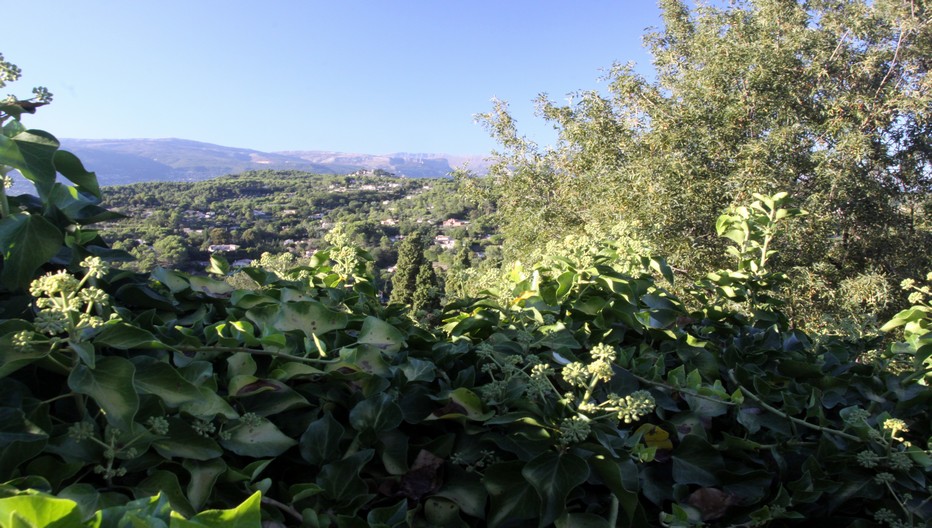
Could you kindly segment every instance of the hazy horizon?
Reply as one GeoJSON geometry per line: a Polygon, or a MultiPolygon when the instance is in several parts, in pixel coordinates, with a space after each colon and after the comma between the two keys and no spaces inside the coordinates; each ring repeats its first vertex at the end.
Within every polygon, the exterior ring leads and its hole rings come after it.
{"type": "Polygon", "coordinates": [[[49,0],[42,8],[41,26],[31,23],[11,24],[5,33],[4,56],[23,70],[23,78],[6,91],[26,98],[32,86],[43,85],[56,95],[53,103],[25,120],[26,124],[64,138],[85,139],[178,138],[266,152],[316,150],[356,153],[390,153],[397,152],[483,154],[496,146],[473,116],[491,110],[493,97],[508,101],[523,133],[544,145],[554,140],[553,128],[534,117],[533,99],[543,91],[560,102],[572,91],[605,88],[597,78],[615,62],[634,61],[645,75],[652,69],[641,41],[645,28],[661,24],[656,3],[599,0],[570,6],[556,0],[519,0],[505,3],[482,0],[465,3],[442,3],[420,0],[359,5],[338,2],[284,1],[264,10],[243,1],[129,3],[112,0],[84,3],[49,0]]]}

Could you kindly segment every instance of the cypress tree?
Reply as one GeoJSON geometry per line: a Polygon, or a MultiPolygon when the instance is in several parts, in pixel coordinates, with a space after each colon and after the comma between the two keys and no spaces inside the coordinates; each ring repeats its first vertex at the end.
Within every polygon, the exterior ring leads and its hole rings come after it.
{"type": "Polygon", "coordinates": [[[423,235],[419,231],[408,235],[401,243],[399,247],[395,273],[392,279],[392,290],[389,302],[403,304],[411,304],[416,287],[418,274],[425,263],[423,235]]]}
{"type": "Polygon", "coordinates": [[[438,279],[433,269],[432,263],[425,261],[421,266],[416,277],[416,283],[411,302],[411,307],[413,312],[424,311],[429,312],[440,307],[440,300],[438,279]]]}

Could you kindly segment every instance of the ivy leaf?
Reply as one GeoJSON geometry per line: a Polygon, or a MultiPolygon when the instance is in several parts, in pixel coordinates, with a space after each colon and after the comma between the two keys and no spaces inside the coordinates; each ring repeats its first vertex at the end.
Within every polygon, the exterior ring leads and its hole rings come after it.
{"type": "Polygon", "coordinates": [[[401,348],[405,341],[404,334],[399,330],[390,324],[375,317],[369,316],[364,319],[357,342],[371,345],[386,353],[390,354],[398,352],[401,348]]]}
{"type": "Polygon", "coordinates": [[[346,314],[334,311],[315,301],[298,301],[284,303],[266,304],[257,306],[247,311],[247,317],[258,326],[264,329],[273,329],[283,332],[295,330],[302,330],[307,336],[314,335],[320,335],[329,331],[345,328],[348,321],[346,314]]]}
{"type": "Polygon", "coordinates": [[[339,444],[345,431],[343,427],[330,413],[326,413],[323,417],[311,423],[300,438],[299,448],[302,458],[309,463],[315,465],[321,465],[327,461],[338,459],[341,453],[339,444]]]}
{"type": "Polygon", "coordinates": [[[17,331],[26,330],[32,330],[32,326],[24,321],[11,320],[0,324],[0,360],[0,380],[16,371],[49,355],[51,348],[34,346],[26,347],[13,346],[13,336],[17,331]]]}
{"type": "Polygon", "coordinates": [[[153,448],[166,459],[181,458],[193,461],[207,461],[223,455],[223,450],[214,440],[200,435],[184,420],[172,417],[168,419],[169,425],[168,434],[163,438],[156,439],[152,444],[153,448]]]}
{"type": "Polygon", "coordinates": [[[184,468],[188,471],[191,477],[187,487],[187,496],[195,510],[200,510],[210,497],[214,486],[219,477],[225,473],[227,469],[227,465],[220,457],[205,461],[185,460],[183,463],[184,468]]]}
{"type": "Polygon", "coordinates": [[[200,398],[200,392],[197,387],[189,382],[171,365],[145,356],[138,356],[131,359],[136,367],[136,375],[134,381],[136,387],[140,393],[157,395],[169,408],[176,408],[183,404],[200,398]]]}
{"type": "MultiPolygon", "coordinates": [[[[138,527],[166,528],[171,510],[171,504],[166,494],[160,492],[156,495],[151,497],[143,497],[118,506],[104,507],[100,512],[100,528],[111,528],[119,526],[138,527]]],[[[98,527],[95,523],[94,528],[98,527]]]]}
{"type": "Polygon", "coordinates": [[[230,439],[220,441],[222,446],[239,455],[250,456],[255,458],[279,456],[297,443],[295,440],[285,435],[271,422],[264,418],[259,418],[259,422],[253,426],[242,424],[234,425],[230,439]]]}
{"type": "Polygon", "coordinates": [[[672,468],[674,481],[679,484],[697,484],[701,486],[714,486],[718,484],[717,472],[724,469],[724,462],[721,456],[712,445],[696,435],[686,435],[672,454],[672,468]]]}
{"type": "Polygon", "coordinates": [[[446,474],[445,482],[440,490],[433,496],[445,498],[455,503],[465,513],[477,518],[482,518],[485,510],[488,494],[477,475],[453,466],[446,474]]]}
{"type": "Polygon", "coordinates": [[[537,492],[522,475],[523,462],[519,461],[508,462],[495,464],[486,469],[483,479],[484,484],[490,496],[491,506],[487,521],[489,528],[496,528],[503,525],[520,525],[519,522],[536,518],[540,512],[540,500],[537,492]]]}
{"type": "Polygon", "coordinates": [[[522,475],[536,490],[541,500],[540,519],[540,525],[549,525],[566,510],[566,499],[572,490],[586,481],[589,475],[589,466],[583,459],[570,453],[559,454],[551,452],[545,452],[528,462],[522,471],[522,475]]]}
{"type": "Polygon", "coordinates": [[[230,397],[234,397],[245,410],[264,416],[268,416],[300,407],[306,407],[310,405],[304,396],[281,381],[257,378],[253,376],[237,376],[230,381],[229,388],[230,397]]]}
{"type": "MultiPolygon", "coordinates": [[[[10,479],[19,474],[17,468],[25,465],[27,461],[31,461],[30,470],[33,475],[37,473],[34,457],[44,450],[47,444],[48,434],[35,421],[39,417],[26,416],[21,408],[0,407],[0,480],[10,479]]],[[[56,474],[62,474],[61,465],[56,465],[56,474]]]]}
{"type": "Polygon", "coordinates": [[[91,368],[94,368],[96,363],[96,351],[92,343],[85,341],[78,341],[74,339],[69,339],[68,343],[71,348],[84,364],[91,368]]]}
{"type": "Polygon", "coordinates": [[[52,159],[56,170],[69,180],[78,186],[79,190],[89,193],[98,198],[101,198],[101,194],[99,184],[95,173],[87,171],[78,157],[68,151],[62,150],[56,150],[52,159]]]}
{"type": "Polygon", "coordinates": [[[162,349],[171,348],[161,342],[151,333],[143,329],[128,324],[123,322],[108,323],[95,338],[96,343],[121,350],[144,349],[162,349]]]}
{"type": "Polygon", "coordinates": [[[134,492],[138,495],[157,495],[166,499],[170,504],[173,511],[189,516],[194,515],[195,511],[188,500],[181,487],[178,477],[175,473],[165,470],[155,470],[148,478],[136,485],[134,492]]]}
{"type": "Polygon", "coordinates": [[[402,410],[387,393],[380,393],[360,402],[350,411],[349,420],[353,428],[360,432],[367,431],[378,433],[396,428],[400,425],[403,419],[402,410]]]}
{"type": "Polygon", "coordinates": [[[62,246],[64,239],[62,232],[54,225],[42,216],[22,213],[14,213],[0,220],[0,250],[3,254],[3,267],[0,279],[3,285],[12,288],[25,288],[33,279],[37,269],[56,255],[62,246]]]}
{"type": "Polygon", "coordinates": [[[230,419],[234,419],[238,417],[238,413],[216,392],[208,387],[200,386],[198,388],[200,394],[199,398],[185,403],[180,406],[180,411],[185,412],[194,416],[207,419],[212,419],[218,414],[230,419]]]}
{"type": "Polygon", "coordinates": [[[607,520],[600,517],[594,514],[584,513],[568,513],[555,520],[555,528],[612,528],[607,520]]]}
{"type": "Polygon", "coordinates": [[[132,427],[133,420],[139,407],[139,398],[134,385],[135,367],[130,361],[119,357],[107,357],[101,359],[93,369],[81,364],[75,367],[68,378],[68,385],[70,389],[78,393],[90,396],[104,412],[108,422],[114,427],[128,432],[132,427]]]}
{"type": "Polygon", "coordinates": [[[22,410],[9,407],[2,407],[0,410],[0,448],[4,449],[14,442],[20,441],[25,442],[45,441],[49,434],[27,420],[22,410]]]}
{"type": "Polygon", "coordinates": [[[37,494],[24,494],[0,499],[0,525],[5,527],[40,528],[69,528],[83,525],[82,517],[77,504],[73,501],[36,493],[37,494]]]}
{"type": "Polygon", "coordinates": [[[618,499],[621,506],[627,515],[629,524],[636,525],[633,521],[638,512],[639,503],[638,499],[639,481],[638,468],[630,458],[617,459],[598,455],[589,459],[590,467],[618,499]]]}
{"type": "Polygon", "coordinates": [[[388,506],[371,510],[368,514],[366,520],[370,527],[382,527],[393,528],[391,527],[406,525],[408,507],[407,500],[403,498],[401,501],[392,506],[388,506]]]}
{"type": "Polygon", "coordinates": [[[348,503],[354,501],[359,497],[367,494],[368,486],[359,476],[360,471],[372,458],[375,450],[369,449],[363,449],[341,460],[325,465],[317,476],[317,484],[321,486],[328,497],[339,503],[348,503]]]}
{"type": "Polygon", "coordinates": [[[6,165],[17,170],[27,179],[35,184],[40,198],[47,197],[56,179],[56,171],[53,160],[55,153],[60,145],[57,139],[49,133],[39,130],[25,130],[10,138],[0,135],[0,165],[6,165]]]}

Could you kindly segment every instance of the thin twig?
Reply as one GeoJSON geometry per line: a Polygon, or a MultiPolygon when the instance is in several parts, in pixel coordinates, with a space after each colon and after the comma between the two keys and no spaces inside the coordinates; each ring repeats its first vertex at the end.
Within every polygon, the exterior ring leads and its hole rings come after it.
{"type": "Polygon", "coordinates": [[[875,93],[875,99],[879,96],[880,92],[892,73],[898,61],[899,55],[904,34],[906,32],[901,26],[896,47],[893,58],[890,64],[888,71],[882,80],[875,93]]]}
{"type": "Polygon", "coordinates": [[[853,441],[862,442],[862,438],[834,429],[816,425],[794,417],[787,414],[766,403],[759,397],[741,385],[738,381],[733,369],[728,371],[729,376],[743,394],[755,401],[763,408],[796,424],[822,432],[826,432],[834,434],[853,441]]]}

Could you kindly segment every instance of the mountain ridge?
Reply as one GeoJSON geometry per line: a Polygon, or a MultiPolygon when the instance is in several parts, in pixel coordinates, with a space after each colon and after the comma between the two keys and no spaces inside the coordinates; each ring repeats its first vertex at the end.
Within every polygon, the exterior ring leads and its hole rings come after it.
{"type": "Polygon", "coordinates": [[[362,170],[384,170],[399,176],[415,178],[429,178],[444,177],[456,168],[465,165],[478,174],[486,172],[490,163],[485,156],[415,153],[366,154],[319,150],[300,150],[269,152],[246,148],[230,147],[181,138],[84,139],[61,138],[62,148],[77,155],[88,170],[96,173],[101,185],[118,185],[149,181],[197,181],[252,170],[297,170],[325,174],[347,174],[362,170]]]}

